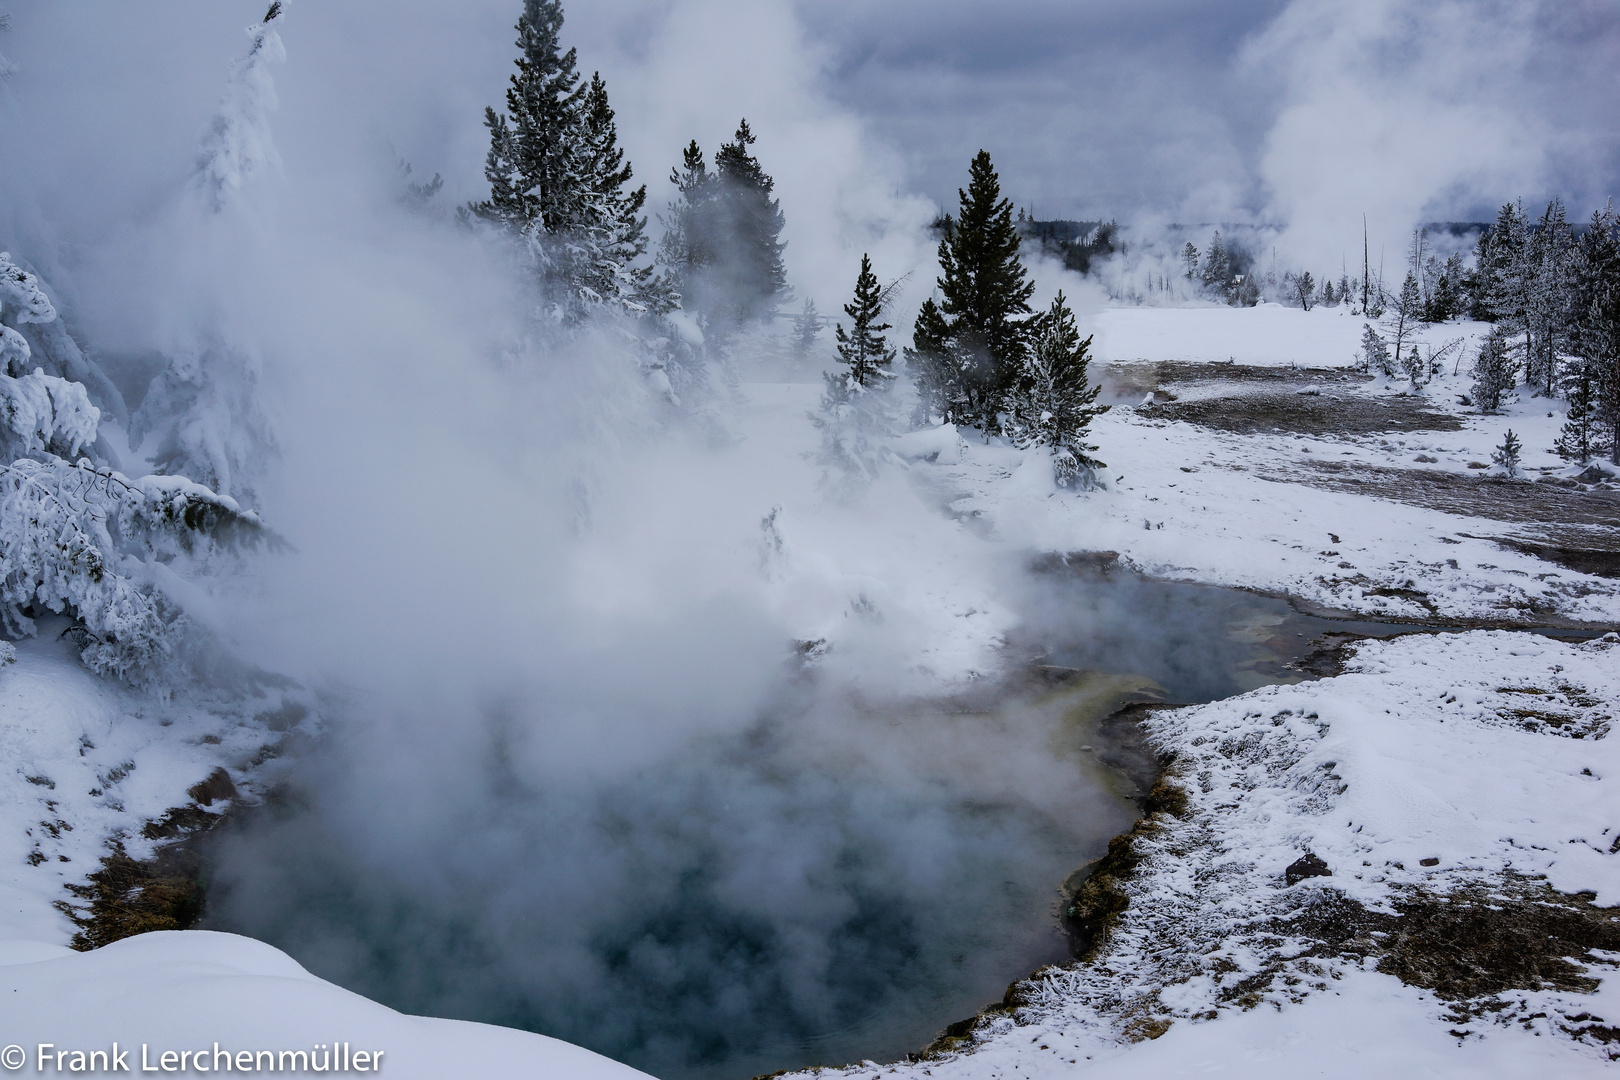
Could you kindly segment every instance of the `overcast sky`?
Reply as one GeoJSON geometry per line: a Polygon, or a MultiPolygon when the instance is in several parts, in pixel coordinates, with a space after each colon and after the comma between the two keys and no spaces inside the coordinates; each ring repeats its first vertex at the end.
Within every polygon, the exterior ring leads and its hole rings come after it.
{"type": "MultiPolygon", "coordinates": [[[[565,38],[580,49],[581,66],[607,76],[631,158],[658,206],[668,192],[664,177],[689,137],[712,151],[746,113],[760,138],[758,153],[780,182],[796,252],[806,273],[953,200],[975,150],[991,150],[1008,194],[1040,215],[1200,222],[1263,221],[1286,227],[1285,246],[1303,260],[1332,259],[1360,242],[1361,214],[1392,244],[1417,220],[1479,217],[1517,196],[1533,206],[1558,193],[1583,217],[1620,186],[1620,2],[1608,0],[870,0],[599,0],[569,4],[565,38]]],[[[182,0],[111,6],[87,0],[9,0],[16,21],[0,47],[20,67],[6,91],[51,125],[50,147],[9,145],[37,158],[40,209],[72,199],[108,213],[183,171],[247,23],[261,15],[265,0],[182,0]],[[114,176],[128,193],[103,191],[114,176]]],[[[290,59],[276,79],[285,106],[275,134],[291,168],[329,167],[332,145],[364,139],[394,144],[421,169],[444,172],[454,198],[478,196],[483,152],[482,105],[501,100],[519,0],[290,0],[283,34],[290,59]]]]}
{"type": "Polygon", "coordinates": [[[825,48],[828,92],[899,150],[916,185],[936,199],[950,198],[971,152],[982,146],[994,153],[1009,193],[1044,216],[1266,220],[1328,234],[1313,249],[1343,238],[1339,214],[1358,231],[1362,211],[1399,230],[1413,217],[1475,218],[1518,196],[1532,203],[1559,193],[1584,213],[1615,192],[1620,174],[1620,4],[1607,0],[1030,0],[1021,3],[801,1],[799,8],[810,39],[825,48]]]}

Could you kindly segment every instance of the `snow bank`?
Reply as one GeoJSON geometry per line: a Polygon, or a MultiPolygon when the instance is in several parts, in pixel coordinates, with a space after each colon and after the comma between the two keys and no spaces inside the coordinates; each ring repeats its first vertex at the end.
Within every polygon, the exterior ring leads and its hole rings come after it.
{"type": "MultiPolygon", "coordinates": [[[[315,1052],[317,1066],[340,1044],[353,1072],[380,1072],[388,1076],[425,1078],[545,1076],[583,1080],[628,1080],[645,1074],[586,1050],[548,1037],[488,1025],[403,1015],[316,978],[277,949],[236,935],[196,931],[149,933],[87,953],[0,944],[0,999],[6,1002],[3,1039],[24,1047],[31,1060],[17,1075],[36,1075],[40,1042],[52,1044],[53,1050],[130,1050],[130,1072],[140,1072],[143,1046],[150,1066],[158,1066],[164,1051],[206,1052],[207,1068],[181,1070],[188,1073],[215,1072],[213,1053],[276,1051],[278,1068],[252,1071],[299,1076],[341,1070],[280,1068],[280,1051],[315,1052]],[[356,1051],[381,1055],[380,1068],[358,1069],[356,1051]]],[[[52,1057],[46,1071],[57,1071],[52,1057]]]]}
{"type": "Polygon", "coordinates": [[[926,428],[893,438],[891,444],[897,454],[908,460],[922,460],[937,464],[957,464],[967,445],[953,424],[946,423],[937,427],[926,428]]]}

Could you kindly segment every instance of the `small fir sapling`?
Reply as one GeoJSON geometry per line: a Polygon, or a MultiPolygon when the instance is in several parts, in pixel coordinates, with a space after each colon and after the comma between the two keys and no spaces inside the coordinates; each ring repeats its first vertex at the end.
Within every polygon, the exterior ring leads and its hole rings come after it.
{"type": "Polygon", "coordinates": [[[1061,487],[1087,490],[1102,486],[1097,475],[1107,464],[1092,456],[1098,447],[1086,441],[1092,421],[1110,407],[1095,404],[1101,387],[1090,385],[1088,376],[1090,337],[1081,340],[1073,315],[1061,290],[1047,311],[1038,317],[1033,338],[1018,379],[1008,396],[1007,430],[1018,447],[1050,447],[1054,481],[1061,487]]]}
{"type": "Polygon", "coordinates": [[[821,328],[821,318],[813,299],[807,296],[803,302],[800,313],[794,317],[793,326],[794,355],[802,360],[814,350],[821,328]]]}
{"type": "Polygon", "coordinates": [[[1184,271],[1184,277],[1189,280],[1193,280],[1197,276],[1199,264],[1199,249],[1189,240],[1184,246],[1180,256],[1184,271]]]}
{"type": "Polygon", "coordinates": [[[1394,366],[1388,345],[1383,336],[1369,324],[1364,324],[1364,331],[1362,339],[1363,368],[1367,370],[1375,370],[1387,377],[1394,377],[1394,366]]]}
{"type": "Polygon", "coordinates": [[[1473,372],[1472,401],[1482,413],[1494,413],[1501,408],[1503,397],[1516,386],[1517,364],[1510,346],[1506,328],[1494,327],[1481,347],[1475,361],[1473,372]]]}
{"type": "Polygon", "coordinates": [[[1504,470],[1505,475],[1516,477],[1521,474],[1519,468],[1522,449],[1522,443],[1512,430],[1508,428],[1503,443],[1492,451],[1492,461],[1504,470]]]}
{"type": "MultiPolygon", "coordinates": [[[[1389,373],[1393,376],[1395,369],[1406,373],[1411,380],[1414,388],[1420,385],[1423,366],[1413,355],[1408,355],[1409,346],[1416,345],[1412,340],[1418,330],[1423,304],[1420,287],[1415,274],[1409,271],[1400,291],[1383,324],[1393,348],[1393,369],[1389,373]]],[[[1416,354],[1415,346],[1409,352],[1416,354]]]]}

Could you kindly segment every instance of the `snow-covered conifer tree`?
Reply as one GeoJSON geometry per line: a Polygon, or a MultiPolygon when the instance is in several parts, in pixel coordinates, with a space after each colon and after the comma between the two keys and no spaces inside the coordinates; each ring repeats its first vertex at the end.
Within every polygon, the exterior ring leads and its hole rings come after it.
{"type": "Polygon", "coordinates": [[[1091,338],[1080,339],[1073,315],[1061,290],[1047,310],[1039,316],[1017,380],[1009,395],[1007,428],[1015,443],[1022,447],[1050,447],[1054,479],[1058,486],[1088,489],[1098,486],[1097,472],[1107,465],[1093,456],[1098,447],[1087,442],[1091,422],[1110,407],[1095,403],[1102,387],[1090,385],[1088,368],[1091,338]]]}
{"type": "Polygon", "coordinates": [[[1233,275],[1227,250],[1218,230],[1216,230],[1207,249],[1202,274],[1202,281],[1205,288],[1223,300],[1230,302],[1231,282],[1233,275]]]}
{"type": "Polygon", "coordinates": [[[492,138],[484,172],[491,187],[491,197],[468,208],[479,217],[497,223],[514,234],[526,234],[536,222],[543,237],[573,233],[585,220],[587,154],[581,135],[584,91],[577,68],[577,50],[561,50],[560,33],[564,19],[561,0],[526,0],[517,25],[517,72],[510,76],[504,115],[487,106],[484,120],[492,138]]]}
{"type": "Polygon", "coordinates": [[[1315,281],[1312,275],[1307,271],[1293,278],[1292,282],[1294,298],[1304,310],[1308,312],[1316,296],[1315,289],[1315,281]]]}
{"type": "Polygon", "coordinates": [[[484,120],[491,139],[484,169],[491,196],[466,208],[469,215],[489,222],[520,242],[536,277],[546,318],[567,327],[578,323],[590,312],[604,307],[636,314],[663,314],[675,305],[671,291],[642,260],[646,252],[645,187],[630,189],[633,172],[617,142],[616,124],[605,84],[598,73],[587,84],[578,73],[576,49],[562,50],[560,34],[564,19],[561,0],[526,0],[517,25],[517,72],[510,77],[504,114],[487,107],[484,120]]]}
{"type": "Polygon", "coordinates": [[[1414,389],[1421,385],[1424,373],[1423,366],[1418,358],[1414,340],[1424,306],[1416,274],[1408,271],[1400,292],[1391,306],[1383,324],[1393,348],[1393,368],[1407,374],[1414,389]]]}
{"type": "Polygon", "coordinates": [[[1602,450],[1602,432],[1598,422],[1595,406],[1594,382],[1587,364],[1578,363],[1573,365],[1567,376],[1567,389],[1568,409],[1565,421],[1554,444],[1554,450],[1563,460],[1585,463],[1602,450]]]}
{"type": "Polygon", "coordinates": [[[717,189],[703,153],[695,139],[683,151],[682,164],[671,170],[670,178],[678,193],[660,220],[664,228],[660,243],[659,261],[665,268],[683,309],[695,316],[705,308],[704,286],[707,269],[718,257],[713,245],[718,231],[714,220],[717,189]]]}
{"type": "Polygon", "coordinates": [[[739,124],[733,142],[722,145],[714,159],[722,226],[718,288],[736,326],[772,316],[787,287],[781,234],[786,222],[779,201],[773,197],[774,182],[749,150],[756,140],[745,118],[739,124]]]}
{"type": "Polygon", "coordinates": [[[594,73],[585,91],[581,112],[587,195],[586,218],[582,230],[588,243],[589,260],[583,268],[578,290],[600,303],[617,304],[630,311],[663,314],[675,306],[673,291],[645,259],[648,243],[645,235],[646,219],[643,214],[647,193],[645,185],[630,190],[633,169],[618,145],[615,117],[600,73],[594,73]]]}
{"type": "Polygon", "coordinates": [[[1515,387],[1518,367],[1506,330],[1496,326],[1482,344],[1473,369],[1472,401],[1482,413],[1494,413],[1500,409],[1503,397],[1515,387]]]}
{"type": "Polygon", "coordinates": [[[274,0],[261,23],[246,28],[251,43],[248,51],[233,67],[224,96],[202,140],[191,182],[210,210],[221,211],[244,186],[262,174],[279,166],[279,157],[271,135],[270,118],[278,103],[269,65],[286,61],[285,49],[275,25],[281,14],[281,0],[274,0]]]}
{"type": "Polygon", "coordinates": [[[115,419],[124,420],[126,410],[122,395],[98,365],[85,356],[57,318],[55,309],[34,275],[13,262],[9,253],[0,251],[0,357],[0,361],[12,367],[12,374],[21,375],[36,366],[46,374],[84,385],[92,403],[115,419]],[[16,367],[18,355],[27,355],[30,369],[16,367]],[[26,344],[26,353],[17,353],[17,341],[26,344]]]}
{"type": "Polygon", "coordinates": [[[821,328],[821,319],[813,299],[807,296],[804,300],[800,311],[793,320],[794,350],[795,356],[802,360],[814,350],[821,328]]]}
{"type": "MultiPolygon", "coordinates": [[[[260,397],[261,360],[256,351],[233,342],[220,327],[207,325],[191,328],[171,350],[169,365],[151,384],[129,426],[130,443],[149,456],[157,473],[188,477],[222,494],[252,505],[260,472],[277,451],[276,439],[260,397]]],[[[203,229],[250,211],[243,203],[248,184],[275,168],[278,160],[268,121],[277,104],[268,65],[285,59],[285,49],[274,26],[281,16],[280,3],[272,4],[263,23],[247,28],[250,51],[233,67],[222,102],[205,133],[189,189],[195,199],[188,209],[203,216],[203,229]]]]}
{"type": "Polygon", "coordinates": [[[1526,361],[1526,380],[1549,397],[1556,391],[1559,378],[1560,354],[1567,349],[1574,313],[1571,308],[1575,271],[1573,235],[1561,200],[1555,198],[1550,202],[1537,227],[1530,235],[1525,257],[1524,308],[1521,330],[1525,335],[1526,361]]]}
{"type": "Polygon", "coordinates": [[[894,425],[891,386],[896,374],[892,369],[895,352],[883,333],[892,327],[883,321],[883,295],[868,255],[863,255],[852,300],[842,307],[850,327],[838,324],[834,330],[842,369],[826,373],[820,414],[812,419],[822,431],[821,462],[842,471],[846,484],[872,478],[880,461],[879,440],[890,433],[894,425]]]}
{"type": "Polygon", "coordinates": [[[1034,288],[1019,257],[1020,239],[1012,220],[1011,202],[1000,197],[999,181],[988,153],[981,150],[971,164],[969,188],[959,191],[959,214],[946,230],[939,246],[939,302],[927,301],[918,318],[907,360],[917,378],[922,408],[931,409],[947,421],[977,425],[988,435],[996,431],[1006,392],[1017,377],[1027,345],[1029,300],[1034,288]]]}
{"type": "Polygon", "coordinates": [[[1578,374],[1590,381],[1594,424],[1599,433],[1597,446],[1606,446],[1614,464],[1620,464],[1620,223],[1611,204],[1595,215],[1581,242],[1581,254],[1574,299],[1578,311],[1571,346],[1578,359],[1578,374]]]}
{"type": "Polygon", "coordinates": [[[1522,450],[1522,442],[1511,429],[1507,429],[1503,442],[1492,451],[1492,461],[1510,477],[1520,476],[1520,462],[1522,450]]]}
{"type": "Polygon", "coordinates": [[[1374,370],[1388,377],[1393,377],[1395,370],[1394,362],[1387,343],[1383,336],[1369,324],[1364,324],[1362,343],[1363,366],[1370,371],[1374,370]]]}

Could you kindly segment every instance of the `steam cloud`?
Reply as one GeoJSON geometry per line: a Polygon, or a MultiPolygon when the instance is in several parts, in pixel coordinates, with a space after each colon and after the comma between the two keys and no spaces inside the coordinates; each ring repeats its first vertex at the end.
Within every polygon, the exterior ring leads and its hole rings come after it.
{"type": "MultiPolygon", "coordinates": [[[[272,126],[277,154],[215,214],[186,204],[186,174],[249,17],[201,4],[153,13],[41,5],[19,12],[5,118],[7,228],[66,295],[77,329],[137,404],[167,354],[201,327],[252,356],[278,453],[257,482],[264,517],[296,547],[188,606],[247,657],[319,693],[312,751],[295,759],[280,803],[221,840],[215,856],[214,926],[253,928],[323,973],[402,1007],[528,1025],[674,1072],[817,1060],[827,1039],[867,1030],[862,1046],[902,1052],[1063,947],[1050,918],[1055,886],[1123,825],[1123,811],[1056,750],[1057,721],[896,713],[902,703],[997,669],[1020,557],[959,527],[898,475],[854,506],[822,497],[801,401],[741,443],[723,396],[703,421],[668,425],[611,326],[562,346],[529,340],[525,300],[502,256],[443,220],[402,206],[395,154],[445,175],[452,200],[477,195],[481,105],[501,99],[514,5],[290,6],[272,126]],[[831,644],[812,676],[796,671],[794,640],[831,644]]],[[[635,162],[660,202],[663,170],[692,134],[713,145],[747,114],[787,207],[794,283],[832,309],[863,250],[894,276],[928,261],[930,204],[910,196],[857,123],[821,98],[790,8],[697,3],[651,11],[657,33],[623,42],[586,14],[577,31],[588,64],[599,55],[635,162]],[[748,34],[749,49],[719,50],[721,30],[748,34]],[[729,55],[746,69],[705,75],[729,55]]]]}

